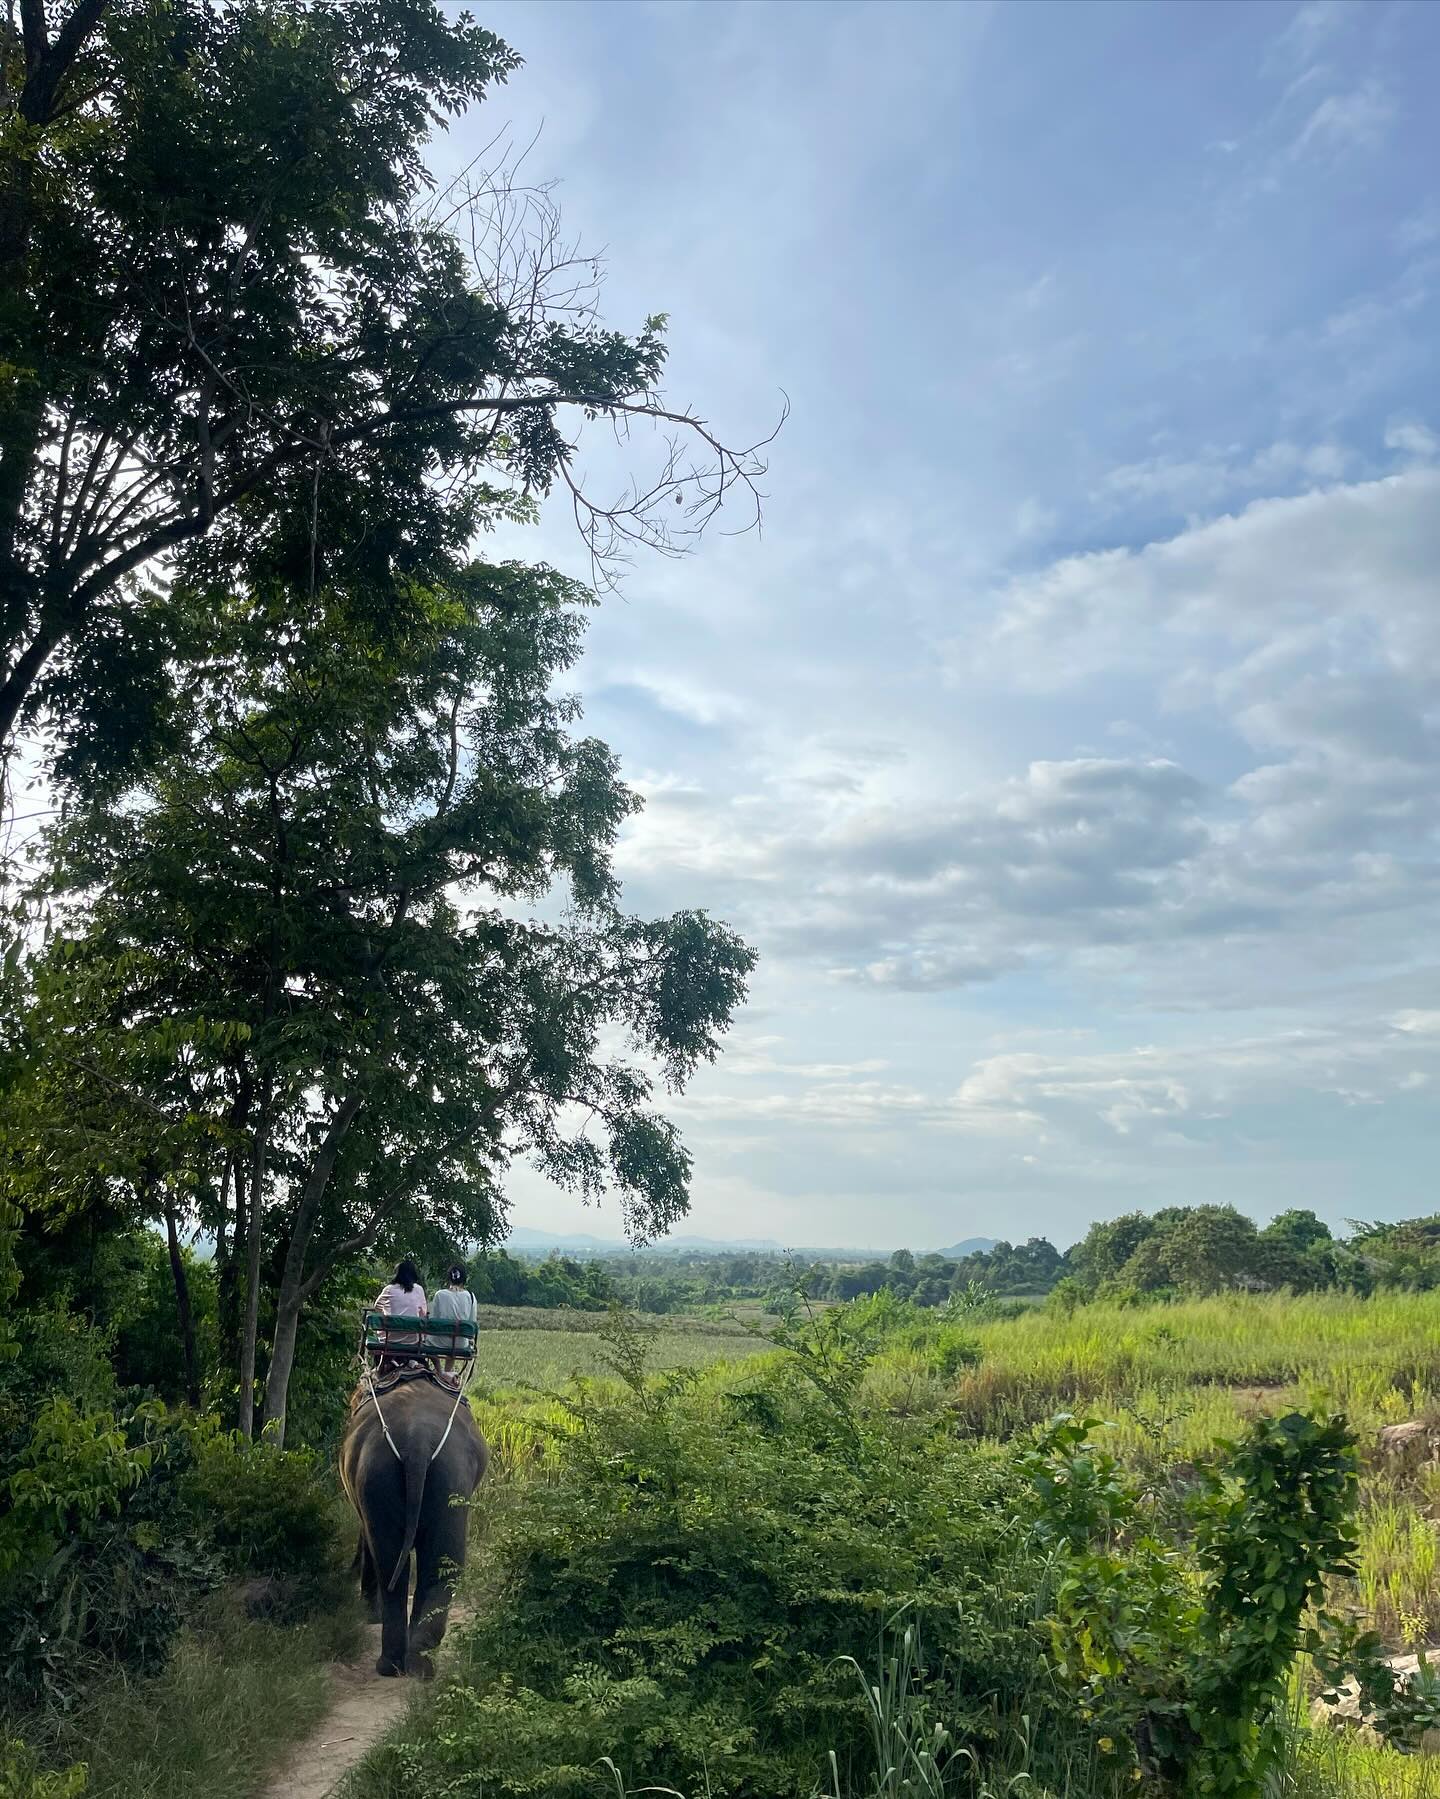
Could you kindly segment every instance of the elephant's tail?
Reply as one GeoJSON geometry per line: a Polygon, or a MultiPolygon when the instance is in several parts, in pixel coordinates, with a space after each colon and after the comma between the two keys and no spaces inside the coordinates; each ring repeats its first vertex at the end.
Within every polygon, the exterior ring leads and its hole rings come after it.
{"type": "Polygon", "coordinates": [[[403,1459],[403,1475],[406,1499],[405,1514],[405,1530],[401,1548],[395,1567],[388,1584],[388,1590],[394,1591],[401,1581],[416,1540],[425,1486],[429,1468],[429,1459],[420,1454],[413,1454],[403,1459]]]}

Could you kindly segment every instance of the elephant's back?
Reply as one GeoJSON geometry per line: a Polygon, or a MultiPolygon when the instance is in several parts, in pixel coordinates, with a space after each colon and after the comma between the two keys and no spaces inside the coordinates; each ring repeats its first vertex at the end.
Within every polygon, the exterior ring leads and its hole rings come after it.
{"type": "Polygon", "coordinates": [[[466,1461],[474,1462],[472,1485],[478,1483],[488,1464],[489,1450],[466,1400],[428,1380],[411,1380],[373,1398],[368,1393],[350,1418],[341,1450],[342,1480],[348,1451],[352,1469],[372,1459],[381,1444],[393,1460],[442,1458],[448,1470],[458,1474],[466,1461]]]}

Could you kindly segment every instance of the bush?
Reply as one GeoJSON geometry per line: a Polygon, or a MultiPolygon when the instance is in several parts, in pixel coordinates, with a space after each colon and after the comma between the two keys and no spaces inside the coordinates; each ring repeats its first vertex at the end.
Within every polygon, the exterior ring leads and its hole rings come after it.
{"type": "Polygon", "coordinates": [[[1286,1746],[1283,1718],[1290,1669],[1304,1651],[1332,1685],[1358,1675],[1363,1703],[1401,1736],[1430,1720],[1430,1695],[1406,1699],[1378,1655],[1379,1641],[1325,1611],[1327,1579],[1353,1574],[1357,1455],[1344,1419],[1294,1415],[1256,1420],[1240,1443],[1223,1446],[1216,1466],[1201,1470],[1200,1488],[1181,1508],[1182,1532],[1165,1531],[1138,1486],[1091,1437],[1097,1421],[1059,1417],[1029,1459],[1040,1535],[1061,1547],[1064,1568],[1052,1630],[1056,1665],[1083,1708],[1131,1745],[1135,1761],[1165,1792],[1257,1799],[1279,1771],[1286,1746]]]}
{"type": "Polygon", "coordinates": [[[111,1346],[108,1334],[60,1307],[30,1309],[15,1314],[14,1325],[18,1354],[0,1365],[0,1459],[7,1463],[28,1442],[38,1414],[49,1401],[62,1397],[84,1410],[112,1410],[118,1404],[118,1389],[111,1362],[111,1346]]]}
{"type": "Polygon", "coordinates": [[[85,1766],[81,1764],[59,1772],[46,1772],[31,1750],[22,1741],[0,1738],[0,1799],[76,1799],[85,1792],[88,1783],[85,1766]]]}
{"type": "Polygon", "coordinates": [[[183,1483],[184,1496],[198,1524],[220,1551],[229,1570],[236,1575],[296,1577],[313,1587],[331,1570],[336,1539],[336,1501],[332,1482],[325,1478],[312,1452],[283,1450],[265,1441],[249,1444],[237,1433],[221,1431],[212,1419],[193,1427],[194,1457],[183,1483]]]}
{"type": "Polygon", "coordinates": [[[922,1628],[935,1672],[926,1678],[956,1735],[980,1755],[1004,1756],[1022,1718],[1051,1723],[1034,1621],[1046,1607],[1046,1566],[1014,1526],[1015,1461],[1007,1452],[964,1445],[940,1430],[921,1435],[850,1406],[869,1359],[846,1321],[825,1313],[787,1332],[791,1351],[731,1393],[702,1392],[690,1373],[644,1380],[634,1338],[616,1330],[622,1390],[582,1386],[572,1402],[579,1429],[556,1437],[553,1478],[515,1488],[497,1505],[488,1559],[499,1588],[462,1641],[460,1675],[443,1690],[423,1740],[403,1736],[381,1750],[368,1791],[390,1793],[422,1784],[430,1794],[612,1793],[600,1756],[685,1792],[764,1794],[769,1799],[813,1794],[833,1752],[843,1773],[869,1755],[865,1698],[841,1656],[870,1655],[897,1608],[922,1628]]]}
{"type": "Polygon", "coordinates": [[[213,1420],[170,1411],[157,1399],[127,1404],[110,1369],[110,1335],[57,1308],[23,1314],[17,1334],[20,1350],[0,1370],[0,1705],[18,1712],[44,1701],[66,1708],[91,1680],[113,1668],[150,1673],[162,1666],[180,1629],[200,1601],[228,1576],[255,1572],[299,1577],[294,1598],[302,1603],[318,1595],[319,1577],[330,1566],[336,1500],[311,1458],[261,1445],[247,1453],[213,1420]]]}
{"type": "Polygon", "coordinates": [[[42,1408],[28,1440],[12,1457],[1,1479],[9,1508],[0,1531],[0,1699],[21,1708],[45,1697],[63,1705],[100,1669],[116,1662],[145,1671],[161,1665],[194,1593],[211,1590],[224,1571],[179,1495],[178,1478],[191,1459],[189,1433],[157,1401],[123,1412],[84,1412],[62,1397],[42,1408]]]}

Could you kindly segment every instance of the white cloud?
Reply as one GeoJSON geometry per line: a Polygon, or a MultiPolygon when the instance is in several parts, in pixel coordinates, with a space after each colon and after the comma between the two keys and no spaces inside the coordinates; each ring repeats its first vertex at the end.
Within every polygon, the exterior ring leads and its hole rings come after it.
{"type": "Polygon", "coordinates": [[[1232,660],[1238,651],[1288,655],[1301,639],[1353,628],[1375,653],[1401,663],[1440,646],[1440,616],[1434,604],[1440,547],[1440,472],[1417,468],[1384,479],[1279,499],[1267,499],[1143,548],[1103,550],[1072,556],[1011,582],[995,596],[988,668],[1023,685],[1050,691],[1124,668],[1165,669],[1189,651],[1232,660]]]}
{"type": "Polygon", "coordinates": [[[1387,428],[1384,438],[1385,447],[1419,458],[1430,459],[1440,453],[1440,438],[1425,425],[1416,421],[1397,421],[1387,428]]]}
{"type": "Polygon", "coordinates": [[[1341,479],[1351,458],[1345,450],[1331,441],[1304,446],[1282,439],[1248,455],[1239,446],[1208,448],[1187,456],[1161,454],[1111,469],[1096,488],[1093,498],[1112,509],[1135,502],[1158,502],[1185,514],[1209,511],[1232,500],[1341,479]]]}
{"type": "Polygon", "coordinates": [[[1253,1117],[1341,1103],[1345,1108],[1383,1109],[1386,1094],[1421,1092],[1440,1072],[1440,1041],[1424,1047],[1432,1066],[1416,1066],[1417,1044],[1381,1014],[1264,1033],[1216,1034],[1182,1045],[1144,1044],[1109,1050],[1009,1051],[977,1058],[954,1088],[852,1078],[766,1092],[735,1088],[688,1097],[679,1109],[701,1126],[748,1122],[755,1126],[824,1125],[861,1133],[923,1133],[974,1139],[977,1152],[1017,1144],[1008,1154],[1075,1171],[1090,1157],[1143,1156],[1152,1168],[1179,1154],[1188,1165],[1198,1153],[1214,1155],[1253,1117]]]}
{"type": "Polygon", "coordinates": [[[654,672],[641,669],[628,672],[623,680],[611,684],[609,691],[613,693],[627,687],[639,691],[662,710],[684,721],[706,727],[739,721],[746,716],[747,704],[737,695],[704,685],[685,675],[668,672],[654,672]]]}
{"type": "Polygon", "coordinates": [[[1381,142],[1397,115],[1395,103],[1380,83],[1372,79],[1349,91],[1330,94],[1315,107],[1291,143],[1289,154],[1293,160],[1315,152],[1339,154],[1352,150],[1372,150],[1381,142]]]}
{"type": "Polygon", "coordinates": [[[1342,24],[1344,13],[1341,0],[1307,0],[1306,4],[1298,6],[1275,41],[1274,52],[1281,59],[1308,67],[1325,42],[1336,33],[1342,24]]]}
{"type": "Polygon", "coordinates": [[[1359,970],[1401,968],[1428,955],[1430,913],[1440,896],[1440,471],[1418,467],[1397,476],[1267,501],[1143,547],[1073,555],[1013,581],[992,596],[987,644],[970,633],[954,653],[956,704],[996,691],[1087,692],[1139,677],[1157,684],[1176,725],[1176,750],[1036,759],[1017,775],[945,783],[946,770],[896,717],[897,743],[773,741],[773,765],[747,788],[656,785],[621,845],[622,872],[651,886],[702,877],[708,904],[754,938],[768,957],[865,988],[917,993],[983,985],[1023,969],[1191,988],[1208,979],[1214,996],[1240,994],[1258,978],[1300,980],[1341,957],[1359,970]],[[1226,777],[1202,781],[1188,764],[1194,735],[1223,738],[1226,777]],[[1185,969],[1186,946],[1205,945],[1204,961],[1185,969]]]}
{"type": "Polygon", "coordinates": [[[1397,1014],[1391,1021],[1395,1030],[1409,1035],[1420,1036],[1440,1035],[1440,1010],[1419,1010],[1411,1009],[1397,1014]]]}

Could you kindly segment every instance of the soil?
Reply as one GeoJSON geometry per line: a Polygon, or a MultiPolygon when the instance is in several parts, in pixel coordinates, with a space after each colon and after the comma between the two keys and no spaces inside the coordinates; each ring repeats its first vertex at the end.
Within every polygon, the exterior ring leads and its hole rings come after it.
{"type": "Polygon", "coordinates": [[[299,1743],[265,1790],[265,1799],[325,1799],[372,1745],[403,1713],[414,1689],[404,1678],[382,1678],[373,1671],[379,1652],[379,1625],[366,1625],[356,1659],[330,1669],[330,1701],[324,1718],[308,1739],[299,1743]]]}
{"type": "MultiPolygon", "coordinates": [[[[405,1711],[416,1691],[416,1683],[406,1678],[380,1677],[374,1670],[380,1647],[380,1626],[376,1624],[364,1626],[361,1645],[353,1659],[330,1669],[330,1702],[324,1717],[309,1738],[298,1744],[265,1790],[264,1799],[329,1799],[343,1778],[405,1711]]],[[[451,1631],[464,1621],[465,1609],[459,1602],[451,1608],[449,1627],[451,1631]]]]}

